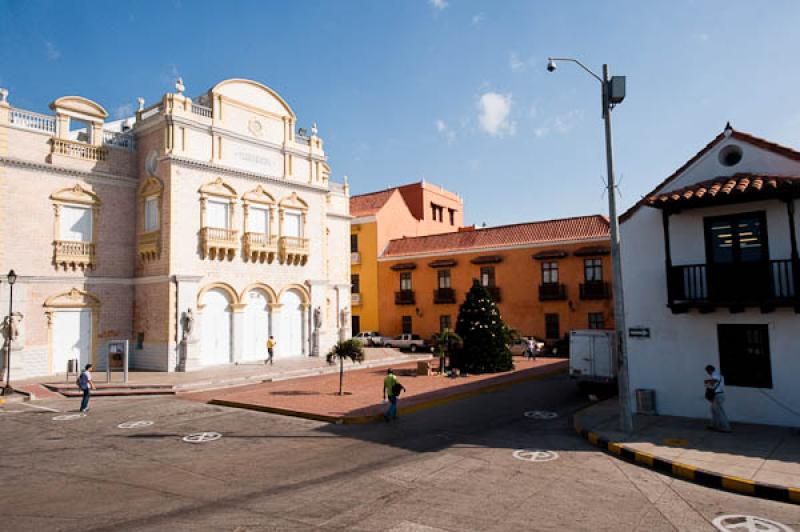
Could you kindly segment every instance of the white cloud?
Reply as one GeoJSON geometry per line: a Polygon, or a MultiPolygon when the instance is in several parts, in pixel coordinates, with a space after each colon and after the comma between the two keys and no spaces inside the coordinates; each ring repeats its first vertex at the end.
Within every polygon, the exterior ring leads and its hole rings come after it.
{"type": "Polygon", "coordinates": [[[583,111],[575,109],[556,116],[543,125],[534,129],[534,135],[539,138],[545,137],[552,133],[555,133],[563,135],[569,133],[583,117],[583,111]]]}
{"type": "Polygon", "coordinates": [[[487,92],[480,96],[478,104],[479,112],[479,123],[481,128],[486,132],[493,136],[501,136],[507,133],[513,135],[516,129],[516,124],[509,120],[512,104],[512,94],[503,95],[495,92],[487,92]]]}
{"type": "Polygon", "coordinates": [[[448,7],[448,2],[445,0],[429,0],[430,5],[432,6],[436,9],[440,11],[446,9],[444,8],[448,7]]]}
{"type": "Polygon", "coordinates": [[[477,26],[481,24],[485,21],[486,17],[484,13],[482,12],[472,16],[471,22],[473,26],[477,26]]]}
{"type": "Polygon", "coordinates": [[[54,61],[59,59],[61,56],[61,52],[52,41],[45,41],[46,57],[47,55],[48,60],[54,61]]]}
{"type": "Polygon", "coordinates": [[[509,66],[513,72],[522,72],[526,69],[527,65],[526,65],[525,61],[521,60],[516,52],[511,52],[509,58],[509,66]]]}
{"type": "Polygon", "coordinates": [[[116,108],[114,113],[116,118],[119,119],[126,118],[134,115],[134,111],[133,106],[130,102],[125,104],[121,105],[116,108]]]}
{"type": "Polygon", "coordinates": [[[439,118],[435,123],[436,128],[438,133],[444,137],[447,141],[450,145],[455,139],[456,133],[447,125],[448,124],[439,118]]]}

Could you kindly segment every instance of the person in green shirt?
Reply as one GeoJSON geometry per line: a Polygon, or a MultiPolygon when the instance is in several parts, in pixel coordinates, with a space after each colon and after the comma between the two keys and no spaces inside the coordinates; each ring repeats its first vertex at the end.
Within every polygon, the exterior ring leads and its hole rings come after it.
{"type": "Polygon", "coordinates": [[[398,397],[401,391],[405,391],[403,385],[399,383],[391,368],[389,368],[383,384],[383,398],[384,400],[388,398],[390,404],[388,409],[384,415],[385,421],[388,422],[398,417],[397,412],[397,405],[398,397]]]}

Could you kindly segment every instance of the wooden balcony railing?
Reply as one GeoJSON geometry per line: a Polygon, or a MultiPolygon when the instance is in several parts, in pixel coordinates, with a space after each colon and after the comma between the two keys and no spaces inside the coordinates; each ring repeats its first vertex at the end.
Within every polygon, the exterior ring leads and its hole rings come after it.
{"type": "Polygon", "coordinates": [[[415,304],[415,294],[413,290],[402,290],[395,292],[395,305],[411,305],[415,304]]]}
{"type": "Polygon", "coordinates": [[[279,251],[281,262],[292,265],[305,265],[308,259],[309,251],[309,240],[305,238],[286,236],[282,236],[279,241],[279,251]]]}
{"type": "Polygon", "coordinates": [[[54,154],[92,161],[102,161],[106,160],[107,150],[105,147],[93,145],[61,138],[52,138],[52,153],[54,154]]]}
{"type": "Polygon", "coordinates": [[[54,262],[57,268],[69,269],[73,270],[77,269],[84,270],[95,268],[96,266],[95,244],[91,242],[56,240],[54,243],[54,262]]]}
{"type": "Polygon", "coordinates": [[[201,229],[201,246],[204,258],[218,259],[221,260],[226,258],[229,260],[233,259],[238,249],[238,231],[230,229],[209,227],[205,227],[201,229]]]}
{"type": "Polygon", "coordinates": [[[593,300],[610,299],[610,292],[609,283],[605,281],[586,281],[580,284],[580,298],[583,300],[593,300]]]}
{"type": "Polygon", "coordinates": [[[244,235],[244,250],[245,258],[253,262],[262,262],[272,263],[278,251],[278,241],[277,236],[258,232],[246,232],[244,235]]]}
{"type": "Polygon", "coordinates": [[[454,289],[450,288],[439,288],[434,290],[434,304],[452,304],[456,302],[455,293],[454,289]]]}
{"type": "Polygon", "coordinates": [[[567,297],[565,284],[556,283],[544,283],[539,285],[539,300],[544,301],[565,300],[567,297]]]}
{"type": "Polygon", "coordinates": [[[667,278],[669,306],[677,313],[692,307],[709,310],[717,306],[739,308],[754,306],[767,310],[780,306],[793,306],[800,309],[800,299],[797,288],[800,265],[789,259],[745,263],[721,264],[698,264],[674,266],[669,269],[667,278]]]}

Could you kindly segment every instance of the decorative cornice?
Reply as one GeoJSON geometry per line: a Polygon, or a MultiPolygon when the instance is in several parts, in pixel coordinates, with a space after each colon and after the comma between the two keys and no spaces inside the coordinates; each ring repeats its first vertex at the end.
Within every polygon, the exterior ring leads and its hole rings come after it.
{"type": "Polygon", "coordinates": [[[138,178],[127,176],[117,175],[91,171],[84,171],[29,161],[8,157],[0,157],[0,165],[28,170],[55,173],[91,180],[113,184],[123,184],[127,186],[137,187],[139,183],[138,178]]]}
{"type": "Polygon", "coordinates": [[[354,219],[354,218],[348,214],[345,214],[328,212],[327,214],[326,212],[326,217],[331,218],[336,218],[343,219],[349,221],[355,220],[354,219]]]}

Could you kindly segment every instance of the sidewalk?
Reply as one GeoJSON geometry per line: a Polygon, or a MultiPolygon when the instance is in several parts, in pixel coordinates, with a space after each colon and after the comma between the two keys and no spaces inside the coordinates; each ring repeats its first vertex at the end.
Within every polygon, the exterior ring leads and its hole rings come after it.
{"type": "Polygon", "coordinates": [[[574,421],[575,430],[593,444],[628,460],[655,470],[708,486],[765,498],[800,504],[800,437],[796,429],[764,425],[733,423],[733,433],[719,433],[705,429],[708,420],[666,416],[635,416],[633,434],[626,435],[618,430],[618,401],[614,398],[592,406],[576,414],[574,421]]]}
{"type": "MultiPolygon", "coordinates": [[[[325,357],[305,357],[296,359],[278,360],[272,366],[261,363],[244,363],[237,365],[216,366],[188,372],[129,371],[129,387],[143,388],[149,386],[172,386],[175,392],[213,389],[257,383],[290,379],[330,373],[338,373],[338,365],[331,366],[326,362],[325,357]]],[[[365,362],[361,364],[345,363],[345,371],[405,363],[412,361],[430,359],[431,354],[405,354],[395,349],[383,348],[365,348],[365,362]]],[[[48,384],[62,385],[74,383],[75,377],[71,377],[68,383],[65,374],[40,377],[12,382],[15,388],[27,392],[33,392],[37,398],[59,396],[41,385],[48,384]]],[[[95,371],[94,376],[95,381],[99,386],[105,384],[107,374],[103,371],[95,371]]],[[[111,383],[123,388],[121,372],[114,372],[111,376],[111,383]]]]}
{"type": "MultiPolygon", "coordinates": [[[[336,423],[365,423],[380,420],[387,405],[381,402],[383,380],[386,374],[385,368],[350,372],[344,376],[344,396],[338,396],[339,376],[335,374],[278,382],[267,383],[233,389],[185,394],[185,398],[225,406],[257,410],[336,423]]],[[[416,376],[416,363],[392,366],[399,380],[407,389],[400,397],[399,409],[400,416],[412,412],[499,389],[521,382],[546,377],[566,371],[568,363],[565,359],[540,359],[535,361],[515,360],[516,369],[509,372],[453,378],[443,377],[438,375],[416,376]]]]}

